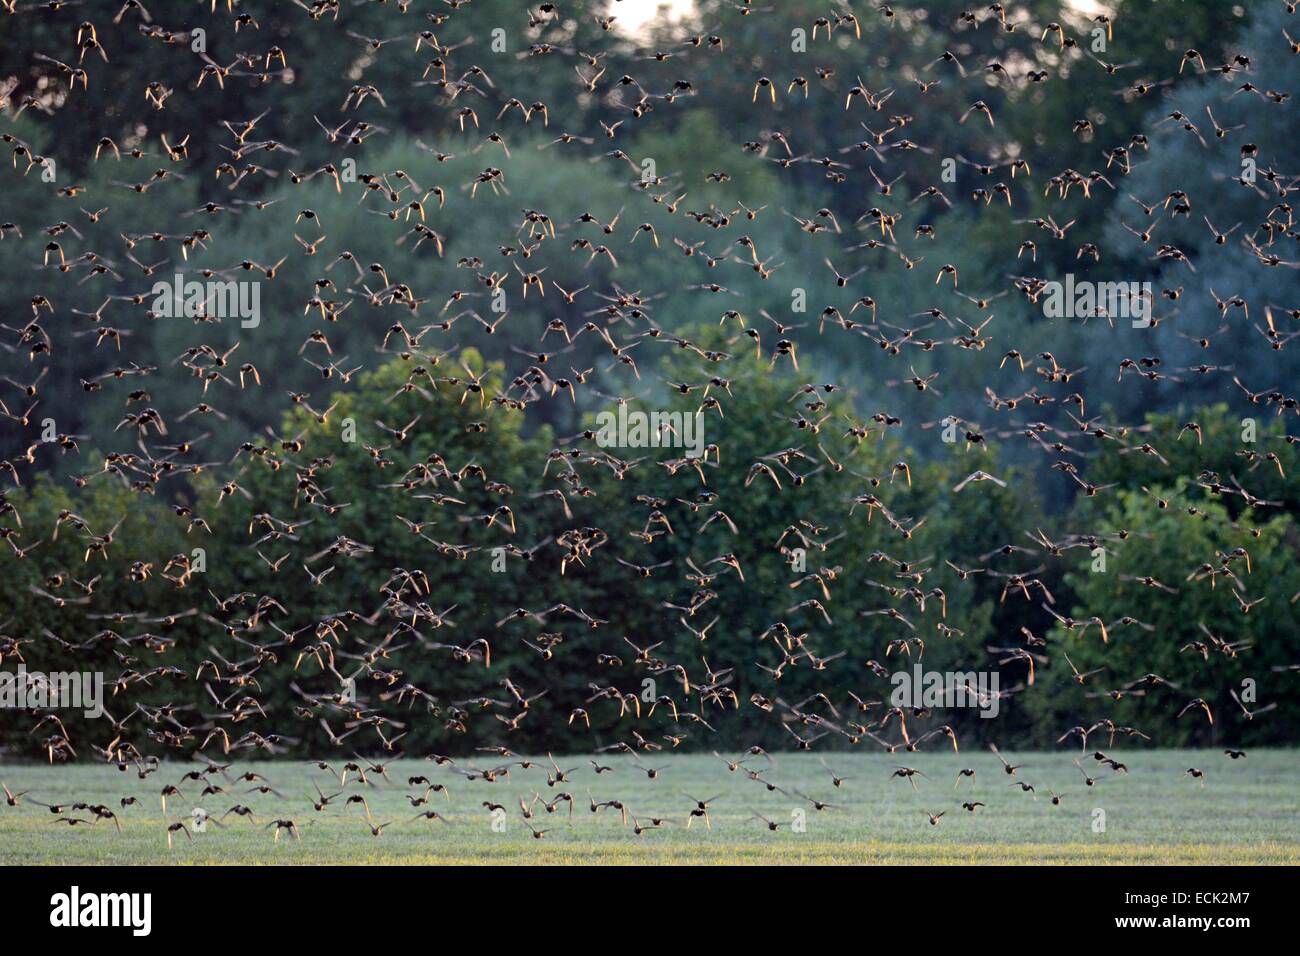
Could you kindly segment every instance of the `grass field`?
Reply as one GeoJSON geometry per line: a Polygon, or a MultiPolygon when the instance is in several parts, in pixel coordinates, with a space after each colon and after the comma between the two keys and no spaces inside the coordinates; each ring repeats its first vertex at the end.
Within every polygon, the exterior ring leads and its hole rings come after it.
{"type": "MultiPolygon", "coordinates": [[[[167,764],[145,780],[111,766],[0,766],[0,779],[14,792],[30,790],[16,808],[0,804],[0,864],[174,864],[773,863],[1110,863],[1219,864],[1300,863],[1300,752],[1262,749],[1234,762],[1219,751],[1114,751],[1131,771],[1117,775],[1086,758],[1085,767],[1098,781],[1089,789],[1067,753],[1006,755],[1024,768],[1012,779],[990,753],[830,754],[824,759],[845,781],[837,788],[816,754],[786,754],[745,760],[768,781],[842,808],[817,811],[799,797],[771,791],[710,755],[651,755],[644,764],[665,769],[652,781],[625,756],[600,756],[613,770],[596,776],[586,756],[561,759],[562,768],[579,767],[566,782],[548,788],[545,770],[513,768],[507,780],[471,781],[430,761],[407,759],[387,766],[388,780],[373,776],[371,786],[349,778],[344,795],[364,794],[375,824],[392,823],[373,837],[363,807],[337,798],[322,813],[312,809],[316,782],[327,795],[339,791],[338,778],[302,762],[239,764],[228,773],[257,770],[284,796],[246,792],[252,783],[219,780],[230,793],[197,798],[203,784],[179,781],[186,771],[203,765],[167,764]],[[237,802],[253,808],[256,822],[232,815],[189,838],[179,831],[169,851],[165,825],[190,818],[196,805],[217,817],[237,802]],[[123,834],[109,820],[89,826],[59,824],[56,816],[91,818],[85,810],[54,814],[31,802],[105,804],[122,815],[123,834]],[[517,802],[537,793],[546,801],[563,791],[575,797],[572,817],[564,804],[548,814],[538,800],[532,826],[550,831],[535,840],[517,802]],[[615,808],[591,812],[589,794],[597,800],[620,799],[644,826],[653,815],[664,818],[665,826],[636,835],[615,808]],[[411,808],[407,778],[418,774],[448,786],[451,794],[431,793],[425,806],[411,808]],[[302,838],[274,840],[267,822],[293,818],[302,838]],[[709,801],[710,830],[700,818],[685,826],[693,802],[684,793],[709,801]],[[891,773],[902,764],[924,771],[916,788],[891,773]],[[506,805],[503,830],[495,829],[484,800],[506,805]],[[161,788],[178,782],[185,797],[169,796],[166,816],[161,809],[161,788]],[[959,767],[974,767],[977,777],[953,789],[959,767]],[[451,823],[410,818],[432,807],[451,823]],[[1192,765],[1206,771],[1205,787],[1183,773],[1192,765]],[[1009,783],[1014,779],[1034,783],[1038,799],[1009,783]],[[961,801],[984,802],[973,814],[961,808],[961,801]],[[121,809],[120,798],[133,795],[141,804],[121,809]],[[782,824],[773,833],[753,813],[782,824]],[[1097,810],[1104,811],[1104,831],[1096,831],[1097,810]],[[798,811],[803,809],[807,827],[797,832],[798,811]],[[947,810],[936,827],[926,815],[947,810]],[[1053,805],[1049,788],[1063,797],[1053,805]]],[[[464,760],[462,766],[494,766],[491,761],[464,760]]]]}

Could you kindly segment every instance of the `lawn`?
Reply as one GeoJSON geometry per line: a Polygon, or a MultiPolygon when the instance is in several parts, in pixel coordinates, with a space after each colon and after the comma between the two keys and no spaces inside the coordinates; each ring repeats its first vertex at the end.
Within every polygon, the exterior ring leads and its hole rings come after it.
{"type": "MultiPolygon", "coordinates": [[[[844,781],[837,787],[816,753],[746,758],[745,765],[790,793],[772,791],[711,755],[652,754],[640,762],[662,771],[652,780],[626,756],[599,756],[612,770],[596,776],[587,756],[560,759],[562,769],[577,768],[565,782],[548,787],[546,770],[513,768],[507,779],[469,781],[450,767],[415,758],[394,762],[364,785],[351,774],[342,789],[336,776],[303,762],[244,763],[211,778],[229,792],[199,797],[204,784],[180,779],[203,764],[167,763],[145,780],[111,766],[5,765],[0,778],[12,792],[29,791],[16,808],[0,804],[0,864],[140,864],[805,863],[1136,863],[1207,864],[1300,863],[1300,754],[1293,750],[1252,751],[1245,759],[1231,760],[1220,751],[1151,751],[1110,752],[1130,768],[1120,775],[1085,757],[1084,767],[1097,783],[1087,788],[1070,752],[1007,754],[1012,763],[1025,764],[1013,779],[990,752],[895,754],[830,753],[823,759],[844,781]],[[165,826],[191,819],[196,806],[218,817],[237,802],[253,808],[254,820],[231,815],[191,836],[178,830],[169,851],[165,826]],[[90,826],[60,824],[58,817],[93,818],[87,810],[53,813],[34,802],[104,804],[122,815],[122,834],[109,819],[90,826]],[[414,809],[407,798],[427,788],[406,783],[418,774],[449,787],[414,809]],[[255,784],[234,779],[248,769],[261,773],[282,796],[247,791],[255,784]],[[275,837],[266,825],[277,818],[294,820],[301,838],[275,837]],[[590,798],[623,801],[630,815],[626,826],[615,807],[591,812],[590,798]],[[343,803],[352,794],[364,795],[375,824],[390,824],[373,837],[363,805],[343,803]],[[564,791],[574,795],[572,816],[563,802],[550,814],[542,805],[564,791]],[[687,822],[694,797],[709,801],[708,818],[687,822]],[[531,822],[522,817],[518,800],[540,793],[531,822]],[[313,783],[328,794],[345,791],[318,813],[313,783]],[[903,764],[924,772],[914,783],[891,774],[903,764]],[[169,796],[164,815],[159,791],[176,783],[185,796],[169,796]],[[664,826],[635,835],[632,815],[644,826],[661,816],[664,826]],[[953,788],[962,767],[976,768],[976,776],[953,788]],[[1184,773],[1192,765],[1206,771],[1204,786],[1184,773]],[[434,808],[450,822],[411,818],[434,808]],[[818,811],[794,790],[834,807],[818,811]],[[1035,785],[1032,795],[1013,784],[1019,779],[1035,785]],[[781,825],[773,833],[754,813],[781,825]],[[140,805],[120,807],[127,796],[137,796],[140,805]],[[483,801],[506,805],[496,816],[483,801]],[[968,813],[963,800],[987,804],[968,813]],[[931,826],[928,813],[947,813],[931,826]],[[547,833],[535,839],[528,824],[547,833]]],[[[461,767],[493,767],[492,760],[464,759],[461,767]]]]}

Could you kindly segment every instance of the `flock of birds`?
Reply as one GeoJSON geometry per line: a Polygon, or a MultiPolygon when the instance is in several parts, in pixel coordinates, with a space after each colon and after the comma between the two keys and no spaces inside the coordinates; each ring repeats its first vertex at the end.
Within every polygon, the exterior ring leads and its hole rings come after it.
{"type": "MultiPolygon", "coordinates": [[[[692,285],[704,301],[724,301],[721,321],[739,328],[771,368],[799,370],[793,323],[749,315],[725,283],[729,270],[751,270],[765,279],[780,265],[763,249],[767,217],[790,216],[809,243],[822,243],[837,288],[857,297],[845,308],[827,304],[817,322],[822,335],[872,345],[905,364],[914,350],[984,352],[993,339],[992,301],[1009,294],[1038,300],[1047,280],[1025,274],[995,293],[973,292],[953,264],[923,268],[918,250],[937,228],[921,215],[962,201],[939,180],[902,205],[892,194],[899,164],[937,153],[907,138],[910,117],[892,112],[892,85],[968,85],[973,100],[962,119],[993,126],[994,112],[978,97],[987,74],[1002,80],[1023,69],[1012,63],[967,64],[951,51],[872,86],[817,66],[817,44],[863,36],[861,16],[895,19],[888,3],[857,14],[846,4],[803,26],[810,33],[809,73],[755,79],[749,104],[760,133],[736,150],[768,159],[781,172],[814,164],[831,184],[870,193],[856,227],[869,237],[844,251],[849,228],[829,209],[689,208],[690,183],[646,175],[618,141],[695,94],[690,67],[704,57],[727,57],[725,29],[645,51],[647,69],[677,71],[673,81],[607,75],[603,54],[564,48],[543,39],[563,14],[551,1],[513,12],[538,37],[522,55],[548,70],[556,59],[571,66],[574,93],[606,108],[605,142],[563,132],[564,105],[497,88],[475,46],[443,43],[468,0],[440,0],[422,18],[415,0],[391,0],[392,34],[381,38],[353,34],[360,51],[415,55],[410,82],[426,84],[453,137],[476,144],[495,165],[449,187],[418,183],[401,168],[340,175],[343,160],[380,131],[384,90],[338,75],[339,116],[316,120],[337,160],[307,171],[293,169],[294,145],[272,137],[268,113],[221,117],[226,156],[214,169],[193,169],[184,130],[159,132],[161,151],[102,137],[94,161],[119,165],[121,186],[138,194],[164,189],[182,175],[213,175],[230,197],[199,206],[209,225],[187,231],[115,230],[112,199],[85,195],[77,184],[50,188],[80,208],[76,222],[0,223],[0,238],[31,245],[44,288],[30,299],[30,316],[2,324],[6,354],[34,371],[6,376],[0,410],[9,429],[38,427],[44,375],[84,339],[122,355],[116,368],[83,383],[86,402],[124,402],[120,429],[103,437],[104,471],[140,494],[153,493],[204,469],[222,474],[222,497],[249,494],[240,481],[247,469],[273,468],[286,486],[297,484],[299,514],[257,513],[250,548],[289,547],[283,558],[257,553],[287,587],[281,594],[245,592],[217,597],[183,614],[99,614],[107,641],[122,664],[103,738],[73,741],[56,711],[34,723],[51,763],[89,752],[143,779],[171,776],[155,751],[198,754],[198,763],[178,780],[158,785],[169,845],[196,823],[184,803],[228,795],[235,802],[212,820],[239,817],[291,838],[300,836],[288,800],[258,770],[233,771],[233,756],[282,754],[295,740],[295,722],[323,726],[343,757],[320,760],[311,814],[356,806],[359,819],[378,837],[393,821],[377,822],[367,791],[401,755],[408,720],[399,707],[462,733],[473,725],[494,727],[501,740],[526,719],[546,687],[528,687],[492,671],[496,641],[523,641],[546,661],[585,663],[564,653],[564,627],[604,638],[588,700],[574,700],[568,724],[589,726],[595,707],[626,716],[627,737],[601,749],[629,754],[651,781],[671,766],[650,766],[655,754],[713,733],[709,711],[750,707],[755,720],[779,719],[794,748],[811,751],[823,739],[912,755],[925,746],[960,748],[948,724],[915,734],[908,722],[929,715],[873,696],[829,687],[795,704],[779,697],[779,679],[797,667],[821,671],[844,654],[816,655],[816,623],[861,586],[824,566],[793,581],[814,594],[753,640],[776,653],[776,664],[758,664],[773,690],[741,701],[732,687],[736,667],[663,658],[663,643],[617,635],[617,624],[563,603],[508,611],[483,631],[454,620],[466,610],[430,607],[430,581],[481,549],[428,536],[434,512],[498,530],[510,555],[555,562],[572,575],[603,548],[616,551],[633,587],[652,575],[682,574],[692,591],[673,615],[707,652],[710,603],[745,567],[733,552],[687,559],[682,567],[655,559],[655,541],[690,531],[669,515],[679,502],[691,515],[740,536],[757,529],[736,527],[725,501],[708,488],[723,453],[626,459],[582,434],[538,463],[539,486],[502,487],[480,464],[455,468],[437,454],[392,482],[386,453],[420,433],[420,416],[400,427],[380,422],[384,444],[341,454],[368,454],[377,485],[410,495],[402,522],[429,544],[427,569],[397,568],[381,588],[382,608],[370,617],[350,609],[290,627],[284,601],[337,564],[378,547],[342,534],[326,550],[286,560],[308,521],[328,521],[347,505],[328,493],[333,457],[302,461],[298,441],[250,436],[234,463],[210,468],[201,462],[197,429],[229,389],[263,389],[270,397],[276,369],[258,366],[247,353],[197,340],[177,362],[196,404],[170,420],[150,404],[149,381],[172,370],[130,361],[132,322],[149,322],[132,279],[159,275],[164,254],[199,276],[245,278],[302,285],[304,313],[313,324],[301,359],[317,369],[325,386],[347,386],[364,365],[333,353],[328,331],[357,299],[398,317],[376,338],[382,358],[399,357],[410,365],[401,393],[438,405],[479,406],[488,429],[492,417],[524,413],[531,405],[570,400],[622,376],[633,389],[655,346],[698,362],[695,380],[671,384],[701,398],[698,415],[722,414],[735,388],[726,372],[735,355],[679,337],[653,318],[654,290],[628,291],[618,283],[619,258],[630,252],[705,261],[722,278],[692,285]],[[513,131],[540,126],[551,131],[545,145],[628,166],[625,208],[561,214],[559,207],[583,200],[579,184],[552,207],[524,209],[518,221],[503,222],[498,250],[454,248],[434,225],[458,186],[460,216],[482,192],[508,193],[513,131]],[[458,321],[491,322],[472,307],[475,298],[509,287],[529,299],[590,308],[579,326],[556,318],[492,395],[482,375],[458,359],[453,338],[458,321]],[[636,497],[605,506],[641,509],[646,528],[633,544],[612,540],[597,526],[552,528],[543,542],[523,549],[509,496],[583,496],[585,469],[610,469],[636,497]],[[366,263],[327,233],[328,209],[294,208],[295,186],[331,180],[340,203],[363,203],[395,225],[399,237],[456,265],[418,278],[366,263]],[[227,267],[198,267],[231,211],[272,217],[296,251],[271,265],[246,260],[227,267]],[[842,100],[846,129],[865,129],[860,143],[790,142],[767,108],[781,97],[842,100]],[[449,703],[403,674],[402,661],[431,654],[484,672],[482,695],[449,703]],[[859,294],[864,275],[917,268],[934,306],[910,320],[859,294]],[[184,617],[201,616],[224,649],[195,672],[145,660],[175,647],[166,631],[184,617]],[[592,271],[589,286],[566,290],[529,264],[535,250],[566,242],[592,271]],[[59,332],[63,288],[95,283],[114,290],[95,313],[75,312],[79,330],[59,332]],[[603,375],[556,361],[582,335],[599,339],[611,362],[603,375]],[[494,489],[503,503],[486,514],[465,514],[455,490],[472,483],[494,489]],[[174,683],[178,698],[197,690],[202,699],[158,706],[130,699],[134,687],[174,683]],[[296,704],[290,714],[267,713],[259,696],[270,682],[292,682],[296,704]],[[337,686],[310,692],[295,672],[312,661],[337,686]],[[665,209],[681,226],[677,235],[663,236],[638,210],[665,209]],[[641,675],[665,675],[672,691],[642,702],[641,675]],[[348,692],[349,676],[383,688],[376,698],[348,692]],[[78,251],[84,230],[120,248],[78,251]],[[431,289],[429,276],[464,276],[463,288],[431,289]],[[650,717],[671,715],[671,731],[642,734],[650,717]],[[638,679],[620,687],[599,674],[619,667],[638,679]]],[[[1030,375],[1036,384],[1015,394],[989,394],[988,409],[1003,416],[1052,406],[1079,411],[1072,424],[1016,423],[1025,440],[1076,481],[1083,495],[1105,493],[1085,476],[1089,447],[1106,442],[1168,464],[1139,429],[1084,416],[1083,375],[1052,354],[1003,353],[1007,376],[1030,375]]],[[[1106,529],[1053,540],[1040,531],[984,556],[989,568],[950,563],[955,587],[977,575],[1000,575],[1010,596],[1042,602],[1063,628],[1104,640],[1117,628],[1153,628],[1132,618],[1074,620],[1055,607],[1038,570],[1014,568],[1118,540],[1106,529]]],[[[987,182],[968,197],[981,209],[1029,188],[1063,201],[1118,184],[1153,146],[1146,135],[1107,145],[1104,168],[1044,172],[1022,155],[969,164],[987,182]]],[[[79,86],[111,82],[115,31],[134,30],[164,45],[188,40],[169,7],[126,0],[109,22],[86,19],[57,51],[35,55],[56,68],[70,98],[79,86]]],[[[748,483],[794,497],[821,473],[846,468],[818,440],[827,399],[840,385],[808,381],[795,393],[790,445],[744,460],[748,483]]],[[[142,93],[163,128],[170,108],[193,89],[242,81],[273,83],[295,67],[289,51],[259,44],[257,15],[228,0],[230,35],[247,48],[225,66],[206,56],[187,88],[151,82],[142,93]]],[[[1226,94],[1288,102],[1289,94],[1251,83],[1252,59],[1300,50],[1284,30],[1276,49],[1238,52],[1221,65],[1192,49],[1170,53],[1168,63],[1114,64],[1093,56],[1096,85],[1130,76],[1127,96],[1158,95],[1166,76],[1192,70],[1224,77],[1226,94]]],[[[921,656],[925,642],[963,633],[943,620],[924,636],[910,618],[909,606],[947,605],[932,560],[874,554],[894,576],[886,608],[865,608],[866,620],[891,638],[887,654],[921,656]]],[[[536,837],[538,812],[572,812],[578,800],[566,788],[580,768],[521,757],[504,745],[480,748],[490,759],[430,755],[436,766],[482,787],[533,773],[553,797],[518,798],[518,810],[536,837]]],[[[1297,236],[1288,199],[1296,178],[1268,168],[1257,188],[1276,198],[1264,221],[1221,231],[1205,222],[1224,253],[1251,259],[1259,268],[1298,268],[1283,245],[1297,236]]],[[[120,524],[98,528],[70,510],[43,530],[24,524],[16,505],[0,498],[0,536],[19,560],[60,532],[82,536],[86,569],[117,544],[120,524]]],[[[1097,671],[1070,667],[1076,682],[1117,700],[1127,695],[1166,694],[1181,719],[1225,721],[1157,673],[1131,674],[1104,690],[1097,671]]],[[[1167,195],[1134,201],[1130,229],[1156,256],[1195,269],[1186,252],[1152,238],[1163,216],[1193,218],[1195,198],[1172,184],[1167,195]]],[[[1060,23],[1032,24],[1012,3],[962,12],[954,29],[1041,33],[1041,42],[1076,50],[1082,41],[1060,23]]],[[[1104,750],[1088,749],[1096,739],[1147,739],[1141,729],[1106,720],[1067,729],[1061,743],[1078,740],[1083,785],[1129,768],[1104,750]]],[[[889,489],[911,483],[907,461],[865,480],[851,507],[865,507],[888,523],[902,543],[921,523],[890,508],[889,489]]],[[[96,578],[70,566],[35,591],[58,608],[93,617],[96,578]]],[[[1046,217],[1019,222],[1008,256],[1023,266],[1037,261],[1039,243],[1070,243],[1072,222],[1046,217]]],[[[112,823],[139,801],[46,803],[55,821],[71,827],[112,823]]],[[[1228,585],[1248,613],[1244,546],[1218,555],[1190,576],[1228,585]]],[[[812,519],[788,527],[776,546],[786,554],[854,547],[812,519]]],[[[721,762],[770,792],[790,793],[818,811],[834,806],[771,781],[757,745],[721,762]]],[[[1266,346],[1279,349],[1298,334],[1299,307],[1255,302],[1266,346]]],[[[431,801],[448,783],[415,773],[407,779],[411,821],[447,821],[431,801]]],[[[70,662],[88,646],[49,632],[2,638],[0,660],[19,661],[34,641],[58,644],[70,662]]],[[[1171,113],[1192,142],[1209,137],[1241,139],[1243,156],[1253,149],[1238,126],[1171,113]]],[[[194,582],[184,555],[131,567],[132,581],[194,582]]],[[[294,0],[305,29],[341,29],[341,0],[294,0]]],[[[1003,664],[1046,662],[1047,641],[1024,628],[1021,646],[995,649],[1003,664]]],[[[1265,508],[1246,478],[1199,475],[1200,487],[1265,508]]],[[[1279,390],[1236,382],[1249,400],[1267,410],[1296,411],[1297,399],[1279,390]]],[[[18,175],[41,170],[45,157],[9,132],[2,135],[18,175]]],[[[613,810],[640,835],[668,819],[641,816],[617,799],[591,800],[591,811],[613,810]]],[[[1203,627],[1204,639],[1183,649],[1207,660],[1248,650],[1203,627]]],[[[906,426],[888,411],[846,429],[860,443],[906,426]]],[[[76,0],[0,1],[4,15],[35,18],[76,0]]],[[[1159,382],[1167,374],[1158,357],[1125,360],[1119,374],[1159,382]]],[[[1228,365],[1201,339],[1206,363],[1179,372],[1221,382],[1228,365]]],[[[21,484],[46,446],[38,441],[0,473],[21,484]]],[[[41,94],[5,97],[7,114],[49,110],[41,94]]],[[[1215,301],[1215,316],[1247,315],[1249,290],[1215,301]]],[[[708,825],[711,799],[688,798],[680,821],[708,825]]],[[[977,494],[980,484],[1004,481],[981,469],[951,490],[977,494]]],[[[782,16],[778,6],[735,3],[735,16],[782,16]]],[[[902,376],[897,386],[935,392],[936,374],[902,376]]],[[[1123,26],[1104,14],[1092,18],[1118,46],[1123,26]]],[[[985,436],[972,421],[952,418],[971,447],[985,436]]],[[[328,422],[333,405],[317,410],[303,392],[289,399],[328,422]]],[[[88,437],[60,434],[54,444],[76,454],[88,437]]],[[[898,765],[892,775],[916,788],[921,769],[898,765]]],[[[1012,783],[1029,792],[1016,767],[992,748],[1012,783]]],[[[887,679],[885,663],[867,661],[866,679],[887,679]]],[[[598,777],[609,771],[598,755],[580,760],[598,777]]],[[[36,801],[28,793],[4,791],[9,807],[36,801]]],[[[181,508],[195,531],[214,517],[181,508]]],[[[1137,576],[1153,593],[1176,590],[1166,582],[1137,576]]],[[[1275,451],[1259,452],[1259,463],[1282,470],[1275,451]]],[[[512,810],[506,799],[481,801],[489,812],[512,810]]],[[[1096,243],[1078,244],[1078,257],[1098,257],[1096,243]]],[[[292,110],[292,84],[280,87],[284,110],[292,110]]],[[[732,179],[724,168],[707,178],[724,187],[732,179]]],[[[1248,721],[1272,708],[1238,708],[1248,721]]],[[[755,814],[755,826],[786,825],[755,814]]],[[[1027,74],[1034,83],[1051,79],[1046,71],[1027,74]]]]}

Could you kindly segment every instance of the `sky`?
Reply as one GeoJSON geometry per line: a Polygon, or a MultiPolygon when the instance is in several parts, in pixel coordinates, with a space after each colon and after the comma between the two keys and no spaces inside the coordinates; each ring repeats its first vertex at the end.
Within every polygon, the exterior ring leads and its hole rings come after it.
{"type": "MultiPolygon", "coordinates": [[[[691,8],[694,0],[621,0],[615,3],[613,13],[618,16],[624,28],[634,33],[646,23],[654,18],[660,6],[667,6],[675,15],[691,8]]],[[[1100,0],[1069,0],[1070,5],[1089,15],[1094,14],[1104,8],[1100,0]]]]}
{"type": "Polygon", "coordinates": [[[622,0],[613,4],[612,13],[617,16],[623,27],[634,33],[656,16],[659,7],[667,6],[674,15],[690,9],[692,5],[692,0],[622,0]]]}

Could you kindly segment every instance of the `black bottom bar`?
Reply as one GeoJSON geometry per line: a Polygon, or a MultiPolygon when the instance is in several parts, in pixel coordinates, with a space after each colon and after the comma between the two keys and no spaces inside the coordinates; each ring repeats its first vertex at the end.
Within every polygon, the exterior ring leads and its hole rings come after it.
{"type": "Polygon", "coordinates": [[[570,918],[586,931],[627,931],[629,920],[717,916],[738,928],[815,918],[820,928],[842,921],[846,928],[899,935],[900,941],[950,932],[992,933],[998,925],[1018,934],[1027,924],[1070,934],[1104,931],[1137,937],[1199,933],[1227,945],[1239,932],[1264,928],[1276,933],[1295,925],[1295,868],[1215,868],[1127,867],[764,869],[603,868],[598,874],[585,869],[427,868],[398,867],[140,868],[97,867],[11,869],[7,890],[11,923],[20,931],[65,936],[72,932],[167,944],[226,936],[231,943],[255,924],[258,938],[283,932],[299,943],[381,945],[409,938],[408,929],[449,921],[471,934],[475,925],[494,937],[508,926],[561,925],[570,918]],[[939,925],[916,921],[922,913],[943,919],[939,925]],[[755,905],[738,924],[746,899],[755,905]],[[85,926],[116,919],[116,926],[85,926]]]}

